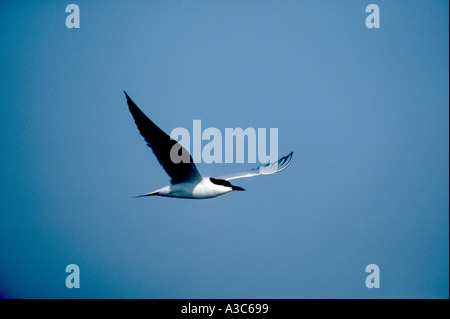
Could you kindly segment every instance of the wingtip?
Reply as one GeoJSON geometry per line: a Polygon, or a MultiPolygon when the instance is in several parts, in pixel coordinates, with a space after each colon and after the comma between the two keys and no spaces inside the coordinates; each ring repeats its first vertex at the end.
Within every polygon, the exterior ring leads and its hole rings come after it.
{"type": "Polygon", "coordinates": [[[290,164],[292,160],[293,152],[292,150],[289,154],[282,158],[277,162],[277,167],[276,172],[282,171],[283,170],[287,168],[290,164]]]}
{"type": "Polygon", "coordinates": [[[131,111],[132,108],[137,108],[137,107],[134,103],[133,101],[128,95],[125,90],[123,90],[124,94],[125,94],[126,98],[127,101],[126,101],[129,107],[130,111],[131,111]]]}

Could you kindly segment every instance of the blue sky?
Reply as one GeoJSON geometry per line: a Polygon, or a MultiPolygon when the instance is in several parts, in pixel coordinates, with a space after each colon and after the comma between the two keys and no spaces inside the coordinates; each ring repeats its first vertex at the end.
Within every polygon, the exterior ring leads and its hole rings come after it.
{"type": "MultiPolygon", "coordinates": [[[[65,25],[67,2],[3,1],[0,5],[1,46],[0,51],[0,125],[1,135],[0,296],[12,298],[449,298],[449,39],[448,1],[375,1],[380,8],[381,29],[366,29],[365,1],[77,1],[81,14],[80,29],[68,29],[65,25]],[[241,180],[234,183],[247,189],[209,200],[186,200],[132,197],[166,185],[169,179],[136,129],[122,93],[125,89],[138,106],[167,133],[177,126],[192,129],[192,119],[201,119],[203,128],[278,128],[280,157],[294,150],[293,162],[287,170],[274,175],[241,180]],[[65,267],[73,263],[80,267],[80,289],[67,289],[65,267]],[[377,264],[381,272],[379,289],[366,289],[366,265],[377,264]]],[[[197,167],[207,177],[252,168],[254,164],[201,164],[197,167]]]]}

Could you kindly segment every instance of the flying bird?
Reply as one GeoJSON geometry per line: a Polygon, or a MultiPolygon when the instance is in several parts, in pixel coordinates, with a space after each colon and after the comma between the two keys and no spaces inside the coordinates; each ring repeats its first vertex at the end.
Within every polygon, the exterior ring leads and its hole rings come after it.
{"type": "Polygon", "coordinates": [[[217,178],[207,177],[203,177],[199,172],[193,161],[191,156],[183,146],[169,136],[156,125],[144,114],[124,91],[130,111],[133,117],[138,129],[162,166],[171,179],[169,185],[151,192],[135,197],[154,196],[158,196],[195,199],[202,199],[211,198],[228,193],[232,191],[245,191],[242,187],[232,185],[229,181],[234,179],[273,174],[287,168],[292,160],[293,152],[283,157],[277,161],[240,173],[235,173],[217,178]],[[189,160],[175,163],[171,160],[170,154],[172,149],[175,145],[184,154],[189,155],[189,160]]]}

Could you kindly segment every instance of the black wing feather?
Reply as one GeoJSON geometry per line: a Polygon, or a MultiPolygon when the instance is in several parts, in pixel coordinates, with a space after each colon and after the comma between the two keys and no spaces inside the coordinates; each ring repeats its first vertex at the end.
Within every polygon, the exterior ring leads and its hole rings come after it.
{"type": "Polygon", "coordinates": [[[176,163],[172,162],[170,155],[170,151],[174,145],[179,144],[179,150],[188,154],[187,150],[163,131],[156,125],[144,114],[124,91],[130,111],[134,119],[138,129],[150,148],[152,149],[159,162],[167,173],[171,178],[171,183],[174,184],[180,183],[186,181],[194,181],[201,178],[201,174],[198,171],[190,155],[188,164],[184,162],[176,163]]]}

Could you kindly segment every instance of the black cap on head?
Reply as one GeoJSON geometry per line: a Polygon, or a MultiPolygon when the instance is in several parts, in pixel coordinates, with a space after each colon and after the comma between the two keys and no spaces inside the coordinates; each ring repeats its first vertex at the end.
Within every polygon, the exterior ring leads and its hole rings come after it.
{"type": "Polygon", "coordinates": [[[233,190],[240,191],[244,191],[246,190],[241,187],[237,186],[233,186],[229,181],[221,179],[210,178],[210,181],[215,184],[218,185],[226,186],[227,187],[231,187],[232,189],[233,190]]]}

